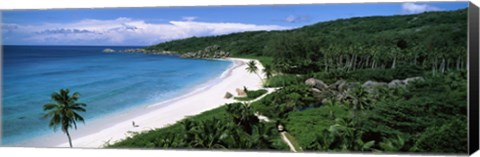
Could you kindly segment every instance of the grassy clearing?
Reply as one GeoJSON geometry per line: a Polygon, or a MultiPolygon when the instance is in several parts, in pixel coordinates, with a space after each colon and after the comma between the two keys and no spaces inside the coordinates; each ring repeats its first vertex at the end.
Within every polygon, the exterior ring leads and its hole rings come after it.
{"type": "Polygon", "coordinates": [[[234,97],[235,100],[244,101],[248,101],[253,100],[259,97],[268,92],[268,91],[264,89],[259,89],[261,90],[248,91],[246,92],[247,96],[245,97],[234,97]]]}

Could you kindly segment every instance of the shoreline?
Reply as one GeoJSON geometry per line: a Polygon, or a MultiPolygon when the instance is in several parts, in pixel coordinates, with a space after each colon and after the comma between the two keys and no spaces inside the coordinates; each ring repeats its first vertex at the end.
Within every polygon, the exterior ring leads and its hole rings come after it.
{"type": "MultiPolygon", "coordinates": [[[[262,87],[262,82],[259,77],[252,73],[248,73],[245,69],[247,65],[245,64],[252,59],[229,58],[221,60],[228,60],[234,63],[219,76],[205,83],[191,89],[191,91],[173,98],[152,104],[122,112],[116,113],[97,119],[93,121],[78,125],[78,130],[71,129],[70,132],[72,139],[73,146],[77,148],[101,148],[107,143],[113,143],[131,136],[133,132],[141,132],[164,127],[175,123],[183,119],[188,116],[196,115],[209,110],[222,106],[227,103],[236,102],[232,98],[228,99],[224,98],[225,93],[229,92],[236,95],[235,89],[245,86],[251,89],[257,89],[262,87]],[[133,120],[138,127],[132,127],[133,120]]],[[[58,131],[51,135],[47,135],[23,142],[18,145],[22,146],[49,147],[68,147],[68,143],[66,135],[62,131],[58,131]]],[[[258,69],[264,69],[259,61],[256,60],[258,69]]]]}
{"type": "MultiPolygon", "coordinates": [[[[246,63],[238,61],[232,60],[228,60],[232,62],[232,66],[231,64],[225,71],[220,74],[220,76],[214,78],[202,84],[192,88],[193,90],[184,94],[182,94],[173,98],[169,99],[163,101],[148,105],[144,107],[147,108],[158,106],[167,105],[169,104],[188,97],[203,91],[207,90],[213,86],[217,83],[220,82],[231,74],[231,71],[245,64],[246,63]]],[[[229,59],[221,59],[224,60],[224,61],[229,59]]]]}

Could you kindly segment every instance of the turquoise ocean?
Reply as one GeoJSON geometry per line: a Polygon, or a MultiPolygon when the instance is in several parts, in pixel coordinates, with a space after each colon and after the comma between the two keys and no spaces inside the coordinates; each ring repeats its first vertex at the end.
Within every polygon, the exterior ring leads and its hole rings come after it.
{"type": "Polygon", "coordinates": [[[2,112],[1,116],[2,126],[2,145],[6,146],[24,142],[37,137],[53,134],[53,130],[48,127],[48,119],[43,118],[43,104],[53,103],[50,96],[53,92],[57,92],[63,88],[67,88],[72,92],[79,92],[81,96],[78,102],[87,103],[87,112],[81,113],[85,119],[87,125],[89,121],[119,113],[174,98],[193,90],[203,84],[220,77],[233,63],[229,61],[196,59],[185,59],[174,56],[160,55],[151,55],[139,53],[107,53],[101,52],[106,48],[111,48],[115,50],[121,50],[141,47],[114,47],[92,46],[3,46],[2,71],[2,112]]]}

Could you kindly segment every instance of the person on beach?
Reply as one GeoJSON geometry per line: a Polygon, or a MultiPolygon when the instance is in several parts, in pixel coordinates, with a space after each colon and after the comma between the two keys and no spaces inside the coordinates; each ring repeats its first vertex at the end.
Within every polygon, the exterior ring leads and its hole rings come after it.
{"type": "Polygon", "coordinates": [[[138,127],[138,126],[137,124],[136,126],[134,121],[132,121],[132,126],[134,127],[138,127]]]}

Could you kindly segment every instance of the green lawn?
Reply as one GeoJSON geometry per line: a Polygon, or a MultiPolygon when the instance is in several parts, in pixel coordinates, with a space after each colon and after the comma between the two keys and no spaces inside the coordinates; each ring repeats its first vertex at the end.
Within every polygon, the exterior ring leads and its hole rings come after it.
{"type": "Polygon", "coordinates": [[[268,92],[268,91],[264,89],[259,89],[261,90],[248,91],[246,92],[247,96],[245,97],[234,97],[235,100],[244,101],[248,101],[253,100],[268,92]]]}

